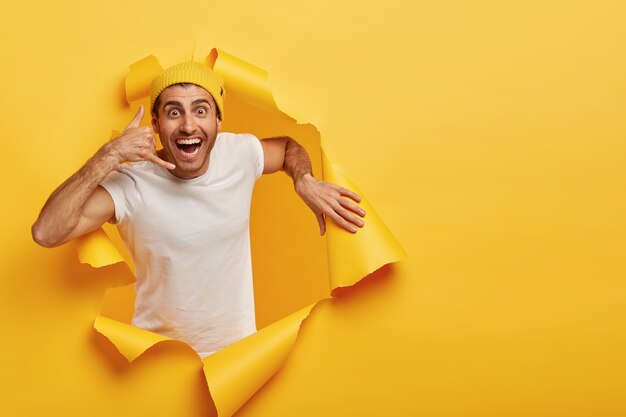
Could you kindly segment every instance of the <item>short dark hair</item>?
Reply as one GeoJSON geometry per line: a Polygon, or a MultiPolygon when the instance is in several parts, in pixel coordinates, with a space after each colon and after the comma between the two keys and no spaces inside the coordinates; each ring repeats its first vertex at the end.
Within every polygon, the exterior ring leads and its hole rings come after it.
{"type": "MultiPolygon", "coordinates": [[[[155,100],[155,101],[152,108],[152,114],[153,114],[158,117],[158,113],[157,109],[160,104],[160,93],[155,100]]],[[[176,83],[171,85],[166,88],[168,88],[172,86],[180,86],[184,88],[188,88],[192,86],[196,86],[196,84],[187,82],[182,82],[180,83],[176,83]]],[[[219,107],[218,107],[216,103],[216,110],[218,118],[221,120],[221,116],[219,107]]],[[[215,103],[215,99],[213,98],[214,103],[215,103]]]]}

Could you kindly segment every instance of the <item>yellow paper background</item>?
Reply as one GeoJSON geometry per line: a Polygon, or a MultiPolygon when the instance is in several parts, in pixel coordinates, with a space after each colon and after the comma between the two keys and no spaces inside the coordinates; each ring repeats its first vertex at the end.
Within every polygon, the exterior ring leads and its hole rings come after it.
{"type": "Polygon", "coordinates": [[[362,188],[410,256],[405,262],[384,269],[312,311],[284,368],[237,414],[241,416],[346,415],[623,415],[626,273],[623,257],[625,245],[626,128],[625,124],[626,64],[623,2],[388,2],[374,6],[323,1],[297,4],[279,2],[177,3],[10,3],[0,17],[2,140],[2,269],[0,287],[3,383],[0,410],[3,415],[180,416],[206,415],[212,407],[204,401],[203,371],[194,355],[185,347],[161,346],[127,367],[122,361],[111,364],[111,347],[90,329],[106,288],[128,282],[128,271],[116,265],[98,270],[77,263],[73,246],[50,250],[35,247],[27,232],[49,192],[86,160],[113,129],[127,123],[128,111],[122,97],[127,65],[152,52],[163,62],[178,62],[216,46],[268,70],[274,98],[300,120],[312,122],[322,131],[325,151],[362,188]]]}

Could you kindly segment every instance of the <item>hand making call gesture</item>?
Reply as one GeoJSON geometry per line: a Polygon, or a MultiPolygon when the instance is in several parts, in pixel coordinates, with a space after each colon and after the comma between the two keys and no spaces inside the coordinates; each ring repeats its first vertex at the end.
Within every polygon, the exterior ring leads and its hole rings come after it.
{"type": "Polygon", "coordinates": [[[146,126],[139,126],[144,114],[144,108],[142,104],[133,119],[119,136],[111,141],[109,145],[109,149],[116,157],[119,163],[126,162],[131,162],[148,161],[171,171],[176,168],[174,164],[164,161],[157,156],[156,149],[156,141],[152,129],[146,126]]]}
{"type": "Polygon", "coordinates": [[[114,216],[114,203],[109,193],[99,186],[106,176],[118,167],[119,163],[128,162],[148,161],[166,169],[176,169],[174,165],[159,158],[156,153],[156,142],[151,127],[139,126],[144,114],[144,106],[140,107],[133,119],[118,137],[103,145],[85,165],[56,189],[49,198],[32,228],[33,239],[42,246],[50,247],[57,246],[95,229],[114,216]]]}

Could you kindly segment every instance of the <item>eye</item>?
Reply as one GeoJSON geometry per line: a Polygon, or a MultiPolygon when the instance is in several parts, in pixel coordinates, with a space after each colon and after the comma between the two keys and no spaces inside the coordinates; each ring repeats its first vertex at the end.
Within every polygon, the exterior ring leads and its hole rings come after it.
{"type": "Polygon", "coordinates": [[[167,114],[171,117],[176,117],[180,115],[180,113],[178,109],[170,109],[167,114]]]}
{"type": "Polygon", "coordinates": [[[206,108],[201,107],[196,109],[196,113],[200,115],[206,115],[208,112],[206,108]]]}

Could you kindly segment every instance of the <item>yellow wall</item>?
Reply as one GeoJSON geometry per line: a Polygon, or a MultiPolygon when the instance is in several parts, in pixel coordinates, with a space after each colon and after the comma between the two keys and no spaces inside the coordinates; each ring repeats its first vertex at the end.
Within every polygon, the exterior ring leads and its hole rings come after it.
{"type": "Polygon", "coordinates": [[[314,308],[285,367],[238,415],[242,416],[347,416],[626,415],[623,395],[626,339],[626,239],[626,126],[624,122],[626,98],[626,4],[621,1],[569,2],[518,1],[428,2],[380,2],[370,7],[360,2],[313,1],[299,4],[269,0],[262,2],[153,2],[61,2],[9,2],[0,13],[2,176],[2,263],[0,293],[2,383],[0,414],[8,416],[80,415],[99,416],[197,416],[207,412],[199,364],[186,350],[151,353],[129,366],[112,354],[110,345],[90,328],[106,288],[129,278],[122,266],[95,271],[77,263],[72,245],[48,251],[30,242],[29,228],[50,191],[77,168],[130,116],[123,99],[123,80],[129,64],[153,52],[166,65],[206,53],[215,46],[267,70],[277,102],[318,126],[327,152],[365,192],[407,252],[409,258],[314,308]]]}

